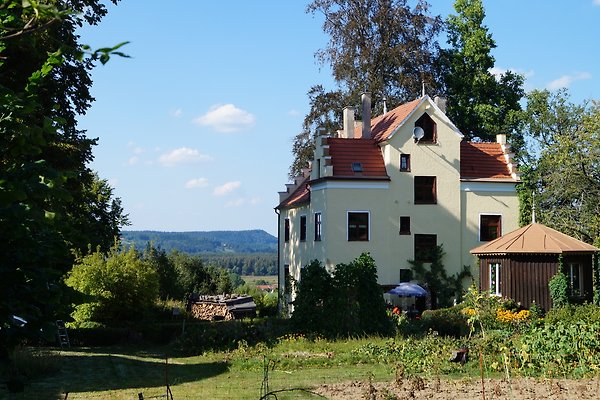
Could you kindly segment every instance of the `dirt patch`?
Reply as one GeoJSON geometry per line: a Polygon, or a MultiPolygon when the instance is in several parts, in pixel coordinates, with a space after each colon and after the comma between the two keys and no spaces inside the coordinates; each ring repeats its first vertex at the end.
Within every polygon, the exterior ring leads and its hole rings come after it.
{"type": "MultiPolygon", "coordinates": [[[[477,379],[446,380],[442,379],[424,379],[418,377],[402,379],[396,382],[380,382],[374,383],[354,381],[340,384],[322,385],[313,391],[332,400],[388,400],[395,399],[400,400],[427,399],[440,400],[444,399],[461,400],[483,400],[482,382],[477,379]]],[[[557,400],[586,399],[600,399],[600,376],[592,379],[542,379],[524,378],[512,379],[509,384],[508,380],[494,379],[485,379],[485,400],[499,399],[514,400],[532,400],[553,399],[557,400]]]]}

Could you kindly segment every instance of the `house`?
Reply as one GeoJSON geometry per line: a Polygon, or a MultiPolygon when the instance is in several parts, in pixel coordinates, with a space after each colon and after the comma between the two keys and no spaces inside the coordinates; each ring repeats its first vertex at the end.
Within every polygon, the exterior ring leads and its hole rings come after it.
{"type": "Polygon", "coordinates": [[[472,249],[471,253],[478,256],[479,262],[480,289],[501,296],[511,298],[528,308],[534,303],[546,310],[551,309],[551,299],[548,284],[549,280],[561,269],[568,279],[570,295],[576,301],[593,301],[593,277],[595,252],[600,251],[600,249],[538,223],[533,223],[472,249]]]}
{"type": "Polygon", "coordinates": [[[289,294],[289,278],[299,279],[301,268],[316,259],[331,270],[336,264],[349,262],[364,252],[370,252],[378,267],[378,278],[381,285],[395,285],[410,278],[410,259],[427,261],[428,250],[442,244],[446,254],[443,262],[449,274],[457,273],[466,265],[474,265],[474,258],[468,250],[518,227],[518,202],[515,187],[519,180],[505,135],[498,135],[498,143],[472,143],[463,141],[463,136],[445,114],[445,100],[424,96],[371,119],[370,95],[364,94],[362,100],[362,123],[355,122],[353,108],[343,109],[344,128],[333,135],[323,132],[316,138],[314,160],[280,195],[280,202],[276,209],[278,216],[279,260],[279,289],[289,294]]]}

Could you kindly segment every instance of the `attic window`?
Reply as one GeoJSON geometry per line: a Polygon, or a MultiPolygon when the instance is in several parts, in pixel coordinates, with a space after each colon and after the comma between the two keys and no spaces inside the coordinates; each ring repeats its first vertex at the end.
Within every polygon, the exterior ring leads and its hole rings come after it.
{"type": "Polygon", "coordinates": [[[419,141],[419,143],[437,143],[437,128],[436,124],[432,118],[425,112],[415,123],[415,127],[420,127],[424,130],[424,135],[419,141]]]}
{"type": "Polygon", "coordinates": [[[363,167],[361,162],[352,162],[351,167],[352,167],[352,171],[356,173],[359,172],[363,172],[363,167]]]}

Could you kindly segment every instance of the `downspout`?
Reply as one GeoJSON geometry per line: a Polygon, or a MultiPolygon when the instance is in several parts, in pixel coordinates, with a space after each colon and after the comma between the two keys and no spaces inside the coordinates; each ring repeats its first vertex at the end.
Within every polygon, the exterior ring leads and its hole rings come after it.
{"type": "Polygon", "coordinates": [[[281,227],[280,220],[281,216],[279,211],[276,207],[274,210],[278,217],[277,228],[277,265],[278,287],[278,304],[277,308],[280,313],[282,311],[281,304],[281,297],[282,299],[281,290],[281,285],[280,250],[280,225],[281,227]]]}

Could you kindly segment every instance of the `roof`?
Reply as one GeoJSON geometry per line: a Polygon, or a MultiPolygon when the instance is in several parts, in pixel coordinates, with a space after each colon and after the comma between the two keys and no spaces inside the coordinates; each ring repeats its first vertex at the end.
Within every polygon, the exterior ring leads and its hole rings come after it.
{"type": "MultiPolygon", "coordinates": [[[[372,119],[371,126],[372,137],[378,142],[387,140],[392,134],[419,105],[423,101],[423,97],[404,104],[403,104],[384,114],[372,119]]],[[[361,135],[355,131],[355,136],[359,136],[361,135]]]]}
{"type": "Polygon", "coordinates": [[[512,179],[511,173],[501,146],[499,143],[477,143],[462,141],[460,149],[460,173],[461,179],[512,179]]]}
{"type": "Polygon", "coordinates": [[[582,252],[592,252],[599,251],[600,249],[541,224],[533,223],[528,225],[471,250],[470,253],[475,254],[502,254],[531,253],[556,254],[582,252]]]}
{"type": "Polygon", "coordinates": [[[303,181],[290,196],[289,196],[279,204],[276,208],[284,208],[298,205],[310,202],[310,191],[308,186],[309,178],[311,177],[307,176],[303,181]]]}
{"type": "Polygon", "coordinates": [[[357,139],[335,138],[328,138],[329,152],[333,168],[333,177],[342,178],[378,178],[389,179],[386,170],[381,150],[375,139],[357,139]],[[353,170],[353,163],[360,163],[361,171],[357,171],[353,170]]]}

